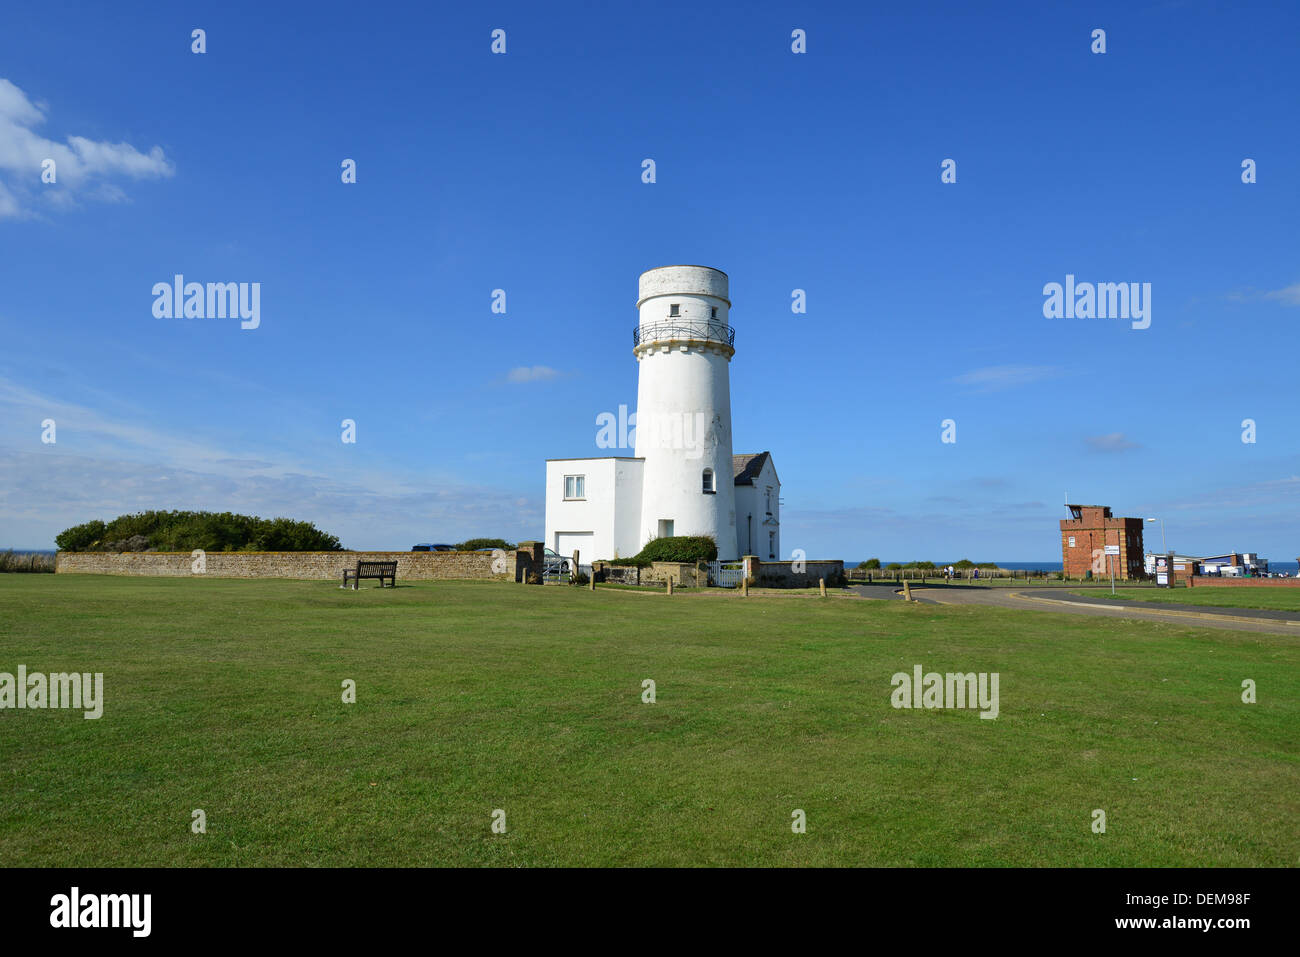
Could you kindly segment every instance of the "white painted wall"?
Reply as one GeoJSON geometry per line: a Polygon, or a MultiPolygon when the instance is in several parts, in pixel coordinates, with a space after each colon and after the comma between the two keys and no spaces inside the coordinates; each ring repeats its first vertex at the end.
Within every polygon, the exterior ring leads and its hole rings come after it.
{"type": "Polygon", "coordinates": [[[780,518],[780,483],[773,464],[772,457],[769,453],[753,486],[744,485],[736,486],[735,492],[736,500],[738,546],[743,554],[755,554],[763,560],[769,560],[769,554],[774,555],[777,560],[791,557],[781,552],[780,518]],[[769,551],[769,532],[775,532],[775,551],[769,551]],[[771,515],[767,514],[767,488],[771,489],[771,515]]]}
{"type": "Polygon", "coordinates": [[[545,545],[568,558],[571,554],[574,536],[591,535],[582,539],[580,561],[587,565],[593,560],[629,557],[639,550],[637,539],[640,515],[642,462],[629,458],[605,457],[582,459],[553,459],[546,462],[545,545]],[[581,500],[564,500],[565,478],[569,475],[583,475],[585,480],[585,498],[581,500]]]}
{"type": "MultiPolygon", "coordinates": [[[[654,338],[643,331],[641,344],[635,351],[639,363],[636,447],[637,457],[644,460],[639,544],[657,535],[660,520],[672,520],[675,535],[714,535],[722,561],[737,558],[729,378],[730,346],[654,338]],[[716,493],[704,493],[702,478],[706,467],[714,470],[716,493]]],[[[710,325],[721,332],[729,324],[728,277],[719,270],[698,266],[670,266],[648,271],[640,277],[638,308],[642,331],[659,322],[683,321],[710,325]],[[672,305],[677,305],[678,317],[672,317],[672,305]]]]}
{"type": "Polygon", "coordinates": [[[615,460],[617,498],[615,508],[614,551],[596,557],[604,559],[632,557],[640,551],[641,545],[640,531],[643,496],[643,460],[621,458],[615,460]]]}

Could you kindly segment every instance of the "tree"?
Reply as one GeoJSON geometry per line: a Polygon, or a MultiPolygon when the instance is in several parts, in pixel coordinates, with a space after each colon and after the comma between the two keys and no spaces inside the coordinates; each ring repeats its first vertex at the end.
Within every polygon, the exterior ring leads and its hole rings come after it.
{"type": "Polygon", "coordinates": [[[877,570],[881,568],[881,561],[877,558],[872,558],[860,563],[858,569],[877,570]]]}
{"type": "Polygon", "coordinates": [[[55,542],[58,549],[68,551],[87,551],[103,540],[105,532],[105,523],[99,520],[93,520],[86,523],[68,528],[56,536],[55,542]]]}

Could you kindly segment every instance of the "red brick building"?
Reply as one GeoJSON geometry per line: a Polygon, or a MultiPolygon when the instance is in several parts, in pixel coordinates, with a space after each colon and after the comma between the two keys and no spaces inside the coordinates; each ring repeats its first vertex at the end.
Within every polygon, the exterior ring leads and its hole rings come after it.
{"type": "Polygon", "coordinates": [[[1096,577],[1109,577],[1112,561],[1116,578],[1141,578],[1144,573],[1143,520],[1138,518],[1113,517],[1110,507],[1093,505],[1067,505],[1072,518],[1060,520],[1063,566],[1067,577],[1082,578],[1091,569],[1096,577]],[[1104,556],[1105,545],[1119,545],[1119,555],[1112,559],[1104,556]]]}

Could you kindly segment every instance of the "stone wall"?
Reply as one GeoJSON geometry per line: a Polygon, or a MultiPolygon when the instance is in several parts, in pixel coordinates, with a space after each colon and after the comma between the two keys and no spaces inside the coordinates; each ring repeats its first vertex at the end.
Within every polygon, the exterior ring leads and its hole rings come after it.
{"type": "Polygon", "coordinates": [[[397,561],[397,580],[494,579],[521,581],[540,580],[536,573],[542,558],[542,543],[521,543],[518,549],[500,553],[474,552],[208,552],[203,555],[204,571],[195,571],[197,558],[188,552],[59,552],[56,558],[56,573],[170,577],[269,578],[341,580],[344,567],[354,567],[358,560],[397,561]]]}
{"type": "Polygon", "coordinates": [[[707,563],[702,570],[694,563],[660,562],[652,562],[648,568],[642,570],[640,580],[641,584],[652,583],[663,583],[671,579],[675,586],[691,587],[707,585],[707,563]]]}
{"type": "Polygon", "coordinates": [[[615,565],[607,561],[597,561],[592,563],[593,575],[598,583],[605,582],[632,585],[641,585],[641,569],[635,566],[615,565]]]}
{"type": "Polygon", "coordinates": [[[802,562],[803,570],[796,573],[793,561],[762,561],[753,556],[746,556],[749,574],[758,587],[799,588],[817,587],[819,580],[824,578],[828,587],[838,587],[844,583],[843,560],[809,560],[802,562]]]}

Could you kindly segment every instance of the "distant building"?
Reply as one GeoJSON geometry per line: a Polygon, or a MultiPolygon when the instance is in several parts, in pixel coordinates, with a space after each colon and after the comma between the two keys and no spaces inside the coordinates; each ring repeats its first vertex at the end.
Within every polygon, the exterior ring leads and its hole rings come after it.
{"type": "Polygon", "coordinates": [[[1060,521],[1064,573],[1068,577],[1085,577],[1090,570],[1099,576],[1108,576],[1113,563],[1115,577],[1128,579],[1142,577],[1144,569],[1143,522],[1142,518],[1114,517],[1109,507],[1097,505],[1066,505],[1071,517],[1060,521]],[[1112,558],[1105,555],[1106,545],[1118,546],[1120,553],[1112,558]]]}
{"type": "MultiPolygon", "coordinates": [[[[1194,576],[1202,574],[1201,565],[1203,558],[1182,555],[1175,553],[1172,562],[1172,570],[1175,581],[1184,581],[1194,576]]],[[[1144,567],[1147,575],[1154,577],[1156,573],[1156,561],[1159,556],[1155,553],[1146,553],[1144,560],[1144,567]]]]}
{"type": "Polygon", "coordinates": [[[1226,577],[1264,577],[1268,575],[1268,559],[1260,559],[1257,553],[1229,553],[1229,554],[1205,558],[1200,561],[1202,575],[1226,577]]]}
{"type": "MultiPolygon", "coordinates": [[[[1269,560],[1259,558],[1258,553],[1229,553],[1224,555],[1201,558],[1174,554],[1173,569],[1177,580],[1198,576],[1219,577],[1267,577],[1269,573],[1269,560]]],[[[1156,553],[1148,553],[1145,558],[1145,566],[1148,574],[1154,574],[1156,553]]]]}

